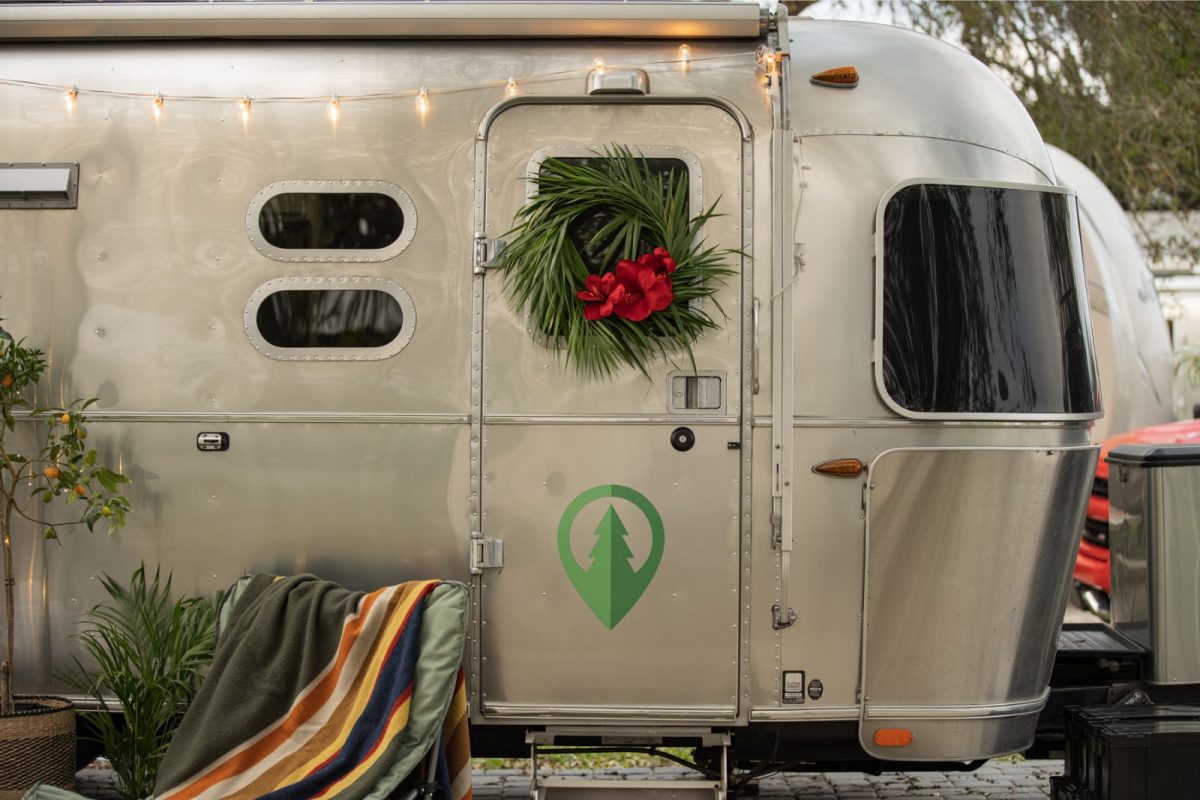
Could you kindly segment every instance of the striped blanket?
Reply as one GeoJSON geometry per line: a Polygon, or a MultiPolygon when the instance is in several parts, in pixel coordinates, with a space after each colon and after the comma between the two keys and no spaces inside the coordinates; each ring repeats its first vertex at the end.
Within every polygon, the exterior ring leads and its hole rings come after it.
{"type": "Polygon", "coordinates": [[[448,800],[472,797],[465,693],[460,665],[467,621],[467,589],[459,584],[424,581],[391,586],[370,593],[352,592],[309,575],[287,578],[259,574],[242,587],[233,614],[222,631],[210,674],[180,725],[160,768],[155,791],[156,800],[189,800],[193,798],[276,798],[280,800],[383,798],[420,771],[432,746],[440,748],[436,778],[448,800]]]}

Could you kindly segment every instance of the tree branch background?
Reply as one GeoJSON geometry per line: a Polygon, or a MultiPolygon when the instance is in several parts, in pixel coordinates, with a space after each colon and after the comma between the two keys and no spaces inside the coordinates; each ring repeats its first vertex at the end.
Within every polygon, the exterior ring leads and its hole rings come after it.
{"type": "MultiPolygon", "coordinates": [[[[1152,262],[1179,259],[1194,271],[1200,266],[1200,212],[1200,193],[1200,2],[948,2],[944,0],[893,0],[884,4],[896,24],[956,42],[1002,77],[1023,101],[1046,141],[1072,154],[1096,173],[1129,212],[1165,211],[1175,215],[1186,234],[1167,234],[1133,214],[1152,262]]],[[[791,15],[800,14],[812,2],[786,2],[791,15]]]]}

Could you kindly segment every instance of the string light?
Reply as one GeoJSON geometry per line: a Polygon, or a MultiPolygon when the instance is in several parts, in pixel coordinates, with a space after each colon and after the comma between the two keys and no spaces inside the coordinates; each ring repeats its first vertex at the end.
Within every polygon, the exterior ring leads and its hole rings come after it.
{"type": "MultiPolygon", "coordinates": [[[[0,78],[0,85],[46,90],[60,93],[68,113],[74,113],[82,94],[129,99],[150,103],[155,122],[161,121],[167,96],[161,93],[112,89],[79,88],[74,84],[65,89],[59,84],[4,78],[0,78]]],[[[327,114],[335,124],[340,118],[340,107],[343,102],[376,101],[415,97],[416,108],[423,116],[429,112],[429,90],[422,86],[415,95],[411,89],[358,95],[306,96],[273,96],[257,97],[258,101],[272,104],[315,103],[329,97],[326,107],[327,114]]],[[[704,62],[725,62],[731,67],[752,54],[757,65],[770,75],[779,69],[779,55],[762,46],[752,53],[748,51],[696,58],[687,44],[679,44],[677,58],[649,63],[645,65],[687,70],[688,66],[704,62]]],[[[206,95],[181,95],[171,95],[172,102],[217,103],[237,102],[243,126],[249,125],[253,102],[250,96],[206,95]]],[[[523,76],[523,82],[552,81],[584,71],[589,67],[578,66],[523,76]]],[[[496,82],[438,87],[439,92],[453,92],[497,86],[496,82]]],[[[509,97],[521,94],[524,88],[511,75],[504,84],[504,94],[509,97]]],[[[596,57],[591,63],[591,69],[603,72],[608,68],[604,57],[596,57]]]]}

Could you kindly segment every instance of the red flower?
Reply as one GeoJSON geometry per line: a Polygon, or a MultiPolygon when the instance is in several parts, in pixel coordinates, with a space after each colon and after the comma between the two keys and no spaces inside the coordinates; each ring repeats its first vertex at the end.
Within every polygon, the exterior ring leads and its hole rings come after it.
{"type": "Polygon", "coordinates": [[[617,276],[612,273],[606,273],[602,275],[589,275],[586,279],[586,289],[577,293],[577,298],[584,301],[584,315],[587,320],[594,321],[610,316],[614,310],[614,304],[621,302],[626,292],[626,287],[617,284],[617,276]]]}
{"type": "Polygon", "coordinates": [[[618,316],[635,322],[645,320],[653,311],[661,311],[670,305],[673,300],[673,291],[670,279],[665,271],[658,271],[642,257],[636,262],[621,259],[616,266],[616,278],[619,286],[625,290],[622,298],[614,303],[613,309],[618,316]]]}
{"type": "Polygon", "coordinates": [[[665,248],[659,247],[650,252],[640,255],[636,262],[624,258],[616,264],[615,271],[598,275],[589,275],[586,279],[586,289],[577,293],[577,297],[584,302],[584,317],[590,321],[595,321],[615,313],[622,318],[637,322],[646,319],[652,312],[664,310],[673,302],[673,288],[670,275],[676,268],[676,264],[665,248]]]}

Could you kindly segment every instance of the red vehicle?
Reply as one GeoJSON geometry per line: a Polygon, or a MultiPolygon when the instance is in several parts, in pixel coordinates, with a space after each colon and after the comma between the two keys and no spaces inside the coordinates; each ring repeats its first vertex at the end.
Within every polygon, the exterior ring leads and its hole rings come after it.
{"type": "Polygon", "coordinates": [[[1110,570],[1108,481],[1109,467],[1105,459],[1111,449],[1121,444],[1160,444],[1177,443],[1200,444],[1200,418],[1143,428],[1113,436],[1103,442],[1074,571],[1074,580],[1078,596],[1084,607],[1107,620],[1109,613],[1110,570]]]}

